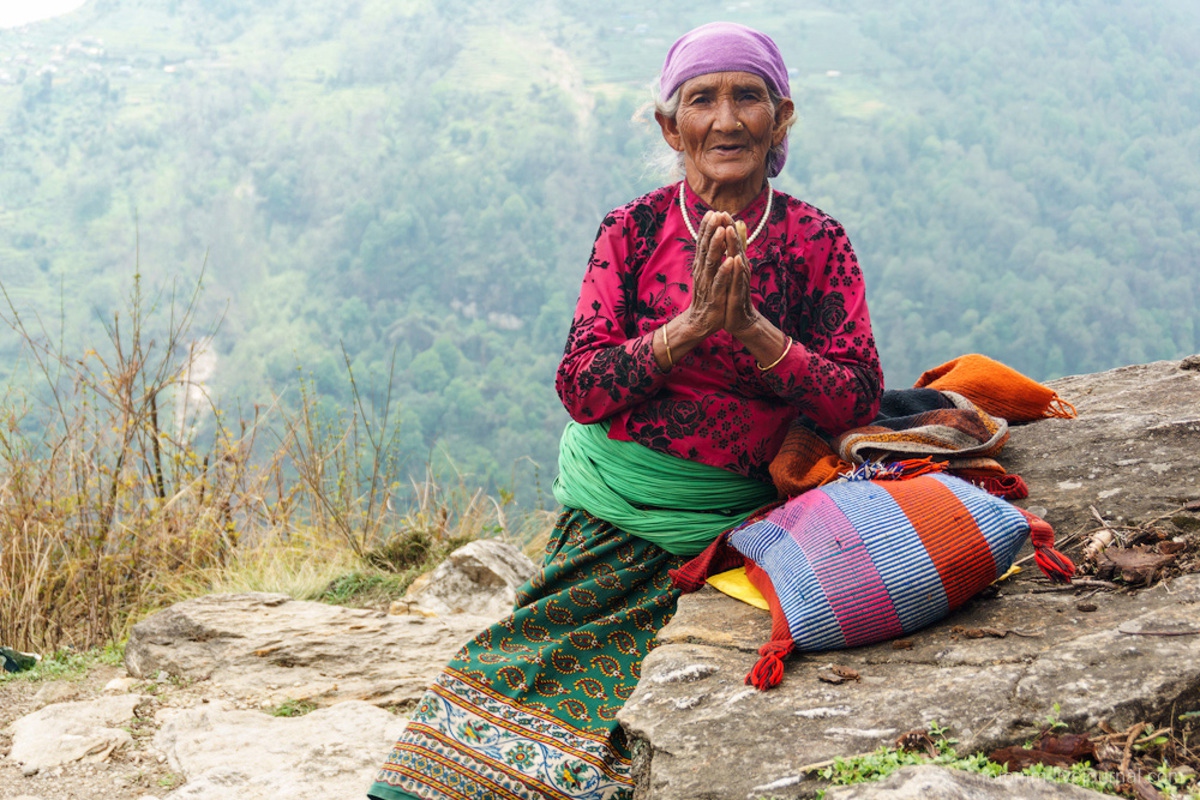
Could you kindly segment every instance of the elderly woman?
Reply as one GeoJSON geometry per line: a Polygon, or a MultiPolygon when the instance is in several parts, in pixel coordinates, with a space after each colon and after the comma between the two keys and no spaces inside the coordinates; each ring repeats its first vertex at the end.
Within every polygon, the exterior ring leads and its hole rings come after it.
{"type": "Polygon", "coordinates": [[[771,38],[740,25],[716,22],[687,33],[671,47],[662,70],[655,115],[667,144],[681,155],[685,178],[612,211],[601,223],[556,381],[559,394],[572,419],[563,435],[555,496],[564,506],[541,569],[520,593],[515,611],[464,647],[427,692],[370,791],[379,800],[410,798],[632,798],[631,755],[616,716],[636,687],[642,661],[677,605],[668,572],[776,496],[767,469],[794,419],[831,435],[868,422],[877,411],[882,381],[856,257],[841,226],[812,206],[773,190],[768,182],[784,165],[793,110],[785,64],[771,38]]]}

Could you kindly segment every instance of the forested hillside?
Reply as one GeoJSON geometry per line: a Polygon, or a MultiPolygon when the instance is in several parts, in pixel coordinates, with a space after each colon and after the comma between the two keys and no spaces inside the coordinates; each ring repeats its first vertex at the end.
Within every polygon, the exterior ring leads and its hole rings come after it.
{"type": "MultiPolygon", "coordinates": [[[[94,0],[72,15],[0,34],[0,277],[14,309],[80,353],[102,341],[102,329],[139,272],[150,287],[164,287],[158,313],[164,326],[172,281],[183,290],[205,272],[200,321],[224,317],[213,344],[217,364],[209,388],[227,408],[292,402],[303,374],[334,403],[349,403],[343,349],[364,392],[386,382],[393,353],[401,458],[415,470],[448,459],[474,480],[529,493],[553,474],[557,437],[566,418],[553,393],[553,374],[592,237],[604,211],[659,183],[642,165],[658,134],[630,121],[673,38],[705,20],[735,19],[771,32],[788,58],[800,120],[779,188],[809,200],[845,223],[861,256],[889,386],[906,386],[923,370],[964,352],[983,351],[1041,379],[1191,353],[1199,349],[1194,310],[1200,300],[1200,21],[1187,0],[961,0],[935,5],[913,0],[763,0],[596,4],[573,0],[94,0]]],[[[20,383],[20,337],[0,332],[0,370],[20,383]]]]}

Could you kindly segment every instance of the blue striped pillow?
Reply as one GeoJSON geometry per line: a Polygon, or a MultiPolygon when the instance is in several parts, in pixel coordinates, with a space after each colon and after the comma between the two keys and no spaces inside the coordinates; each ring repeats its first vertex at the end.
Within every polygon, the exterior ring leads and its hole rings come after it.
{"type": "Polygon", "coordinates": [[[830,484],[799,495],[762,518],[733,531],[729,542],[757,566],[750,577],[760,583],[764,572],[771,585],[762,588],[770,601],[774,593],[773,613],[781,613],[794,644],[801,650],[823,650],[864,645],[907,634],[933,623],[961,605],[1009,569],[1032,527],[1024,512],[958,478],[942,474],[929,474],[905,480],[851,481],[830,484]]]}

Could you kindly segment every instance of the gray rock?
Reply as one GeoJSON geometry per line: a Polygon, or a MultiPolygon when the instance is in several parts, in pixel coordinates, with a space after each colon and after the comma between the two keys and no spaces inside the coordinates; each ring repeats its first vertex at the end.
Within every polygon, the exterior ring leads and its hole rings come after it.
{"type": "Polygon", "coordinates": [[[1046,507],[1048,520],[1061,535],[1096,526],[1088,506],[1095,506],[1105,519],[1134,524],[1178,509],[1184,502],[1200,497],[1196,455],[1200,439],[1200,371],[1182,368],[1181,362],[1164,361],[1131,366],[1096,374],[1066,377],[1048,384],[1076,407],[1077,420],[1050,419],[1014,427],[1001,459],[1008,470],[1023,476],[1030,487],[1030,499],[1021,505],[1046,507]]]}
{"type": "Polygon", "coordinates": [[[1101,800],[1112,796],[1070,786],[1018,775],[1007,775],[994,779],[957,770],[929,766],[906,767],[880,782],[833,788],[825,794],[826,800],[1011,800],[1016,797],[1025,800],[1101,800]]]}
{"type": "Polygon", "coordinates": [[[516,601],[516,591],[535,572],[535,565],[515,546],[495,539],[473,541],[455,551],[432,572],[417,579],[401,601],[394,603],[391,612],[437,616],[467,614],[484,617],[490,623],[510,613],[516,601]]]}
{"type": "Polygon", "coordinates": [[[318,797],[333,800],[362,800],[385,755],[405,725],[405,720],[367,703],[348,701],[295,718],[276,718],[258,712],[231,710],[208,704],[175,713],[166,720],[154,740],[155,747],[166,754],[171,769],[184,775],[188,783],[168,795],[166,800],[275,800],[282,798],[318,797]]]}
{"type": "MultiPolygon", "coordinates": [[[[977,602],[949,620],[912,636],[913,650],[892,650],[888,645],[792,658],[783,684],[765,693],[744,685],[743,678],[756,659],[755,648],[708,644],[706,638],[728,642],[728,599],[709,588],[683,599],[676,617],[644,663],[642,682],[619,718],[632,735],[650,745],[649,779],[640,789],[642,797],[699,800],[746,796],[808,797],[814,790],[812,781],[801,781],[799,767],[837,757],[869,752],[909,730],[936,723],[949,726],[964,752],[1007,746],[1031,738],[1057,702],[1061,719],[1081,731],[1104,719],[1120,729],[1136,721],[1165,721],[1176,701],[1187,700],[1200,686],[1200,662],[1195,658],[1196,636],[1137,636],[1119,632],[1151,625],[1158,631],[1200,619],[1200,575],[1190,575],[1136,595],[1108,598],[1095,613],[1080,614],[1071,595],[1015,593],[977,602]],[[1037,638],[964,639],[952,630],[955,625],[1017,629],[1040,634],[1037,638]],[[859,671],[862,681],[833,686],[817,680],[817,671],[832,662],[859,671]],[[745,765],[736,771],[724,768],[730,762],[745,765]],[[707,623],[714,627],[711,638],[704,633],[707,623]]],[[[743,629],[759,643],[770,635],[766,614],[743,629]]]]}
{"type": "Polygon", "coordinates": [[[402,705],[416,701],[451,656],[474,635],[512,610],[516,588],[531,576],[535,566],[516,547],[498,540],[480,540],[461,547],[405,597],[404,616],[295,600],[283,595],[258,593],[212,595],[177,604],[135,625],[126,649],[126,666],[133,677],[147,679],[163,674],[190,681],[209,680],[226,695],[265,706],[290,700],[307,700],[323,706],[354,698],[378,705],[402,705]]]}
{"type": "Polygon", "coordinates": [[[34,706],[38,709],[57,703],[64,703],[78,699],[80,695],[80,689],[77,683],[66,681],[50,681],[40,688],[34,697],[34,706]]]}
{"type": "Polygon", "coordinates": [[[138,683],[137,679],[128,677],[115,678],[108,682],[103,688],[103,692],[107,694],[119,694],[131,691],[138,683]]]}
{"type": "MultiPolygon", "coordinates": [[[[1093,730],[1102,720],[1122,729],[1137,721],[1167,723],[1174,704],[1191,709],[1200,690],[1200,635],[1156,636],[1147,633],[1193,629],[1200,617],[1200,574],[1131,594],[1099,594],[1089,599],[1097,610],[1082,613],[1076,591],[1042,593],[1046,585],[1030,563],[1023,574],[975,600],[949,618],[914,635],[912,650],[895,650],[888,644],[791,658],[782,685],[762,694],[742,682],[770,634],[770,616],[708,589],[681,599],[679,610],[644,663],[640,685],[619,717],[634,743],[640,773],[639,800],[711,800],[747,797],[809,797],[821,783],[801,776],[801,766],[888,746],[902,732],[936,723],[950,727],[962,753],[1008,746],[1031,738],[1058,703],[1060,718],[1076,730],[1093,730]],[[817,681],[817,670],[833,663],[857,669],[862,681],[833,685],[817,681]],[[1036,635],[972,639],[955,633],[954,626],[1015,630],[1036,635]]],[[[1181,369],[1179,362],[1163,362],[1059,380],[1051,385],[1080,411],[1077,420],[1046,420],[1014,428],[1002,461],[1030,484],[1029,506],[1041,506],[1060,537],[1097,528],[1090,505],[1112,519],[1132,523],[1182,513],[1181,505],[1200,496],[1195,467],[1200,446],[1200,371],[1181,369]]]]}
{"type": "Polygon", "coordinates": [[[250,593],[207,596],[179,603],[135,625],[126,648],[126,666],[133,677],[148,679],[162,672],[181,680],[211,682],[213,698],[222,696],[270,705],[289,700],[306,700],[321,706],[355,698],[381,706],[414,703],[451,655],[487,623],[476,617],[432,619],[418,616],[398,617],[378,612],[295,600],[279,594],[250,593]]]}
{"type": "Polygon", "coordinates": [[[116,750],[132,741],[131,735],[121,728],[133,719],[135,709],[144,698],[126,695],[117,697],[105,697],[90,701],[61,703],[47,706],[15,721],[10,727],[13,739],[9,758],[21,765],[23,774],[32,774],[79,761],[103,762],[116,750]]]}

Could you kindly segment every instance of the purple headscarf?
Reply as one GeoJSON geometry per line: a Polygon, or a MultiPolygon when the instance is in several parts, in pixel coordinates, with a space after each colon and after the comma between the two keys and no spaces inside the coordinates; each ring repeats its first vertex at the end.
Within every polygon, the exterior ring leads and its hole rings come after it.
{"type": "MultiPolygon", "coordinates": [[[[756,74],[780,97],[791,98],[787,69],[777,46],[769,36],[740,24],[725,22],[715,22],[698,27],[679,38],[668,51],[659,80],[660,101],[665,102],[689,79],[710,73],[736,71],[756,74]]],[[[773,149],[767,160],[768,177],[775,177],[782,170],[787,154],[787,142],[786,137],[779,149],[773,149]]]]}

